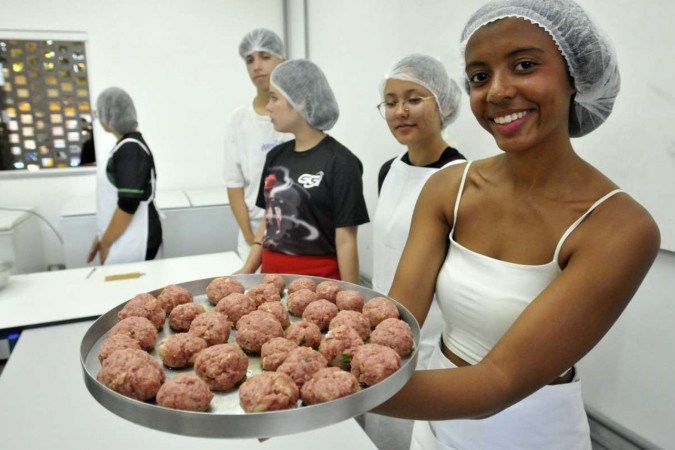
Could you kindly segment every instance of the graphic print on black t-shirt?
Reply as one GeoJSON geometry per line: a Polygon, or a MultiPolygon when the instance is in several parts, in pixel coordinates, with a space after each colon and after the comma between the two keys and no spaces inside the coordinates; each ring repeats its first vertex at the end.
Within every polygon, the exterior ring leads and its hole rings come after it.
{"type": "Polygon", "coordinates": [[[273,167],[269,169],[271,173],[264,179],[264,194],[266,202],[265,216],[266,222],[266,247],[271,250],[282,247],[284,243],[300,241],[315,241],[320,236],[316,227],[301,219],[303,198],[307,201],[311,201],[311,195],[291,178],[288,169],[284,167],[273,167]]]}
{"type": "Polygon", "coordinates": [[[263,244],[267,250],[293,255],[332,255],[336,254],[335,241],[335,227],[357,226],[369,220],[362,190],[362,167],[359,160],[347,149],[328,135],[315,148],[302,152],[294,152],[294,141],[283,143],[268,153],[262,176],[257,205],[265,210],[266,232],[263,244]]]}

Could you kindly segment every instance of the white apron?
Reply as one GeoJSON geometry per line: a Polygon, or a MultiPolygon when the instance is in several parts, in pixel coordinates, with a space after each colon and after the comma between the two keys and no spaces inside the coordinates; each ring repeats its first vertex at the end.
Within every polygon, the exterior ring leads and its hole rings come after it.
{"type": "MultiPolygon", "coordinates": [[[[155,197],[155,173],[153,168],[151,172],[151,186],[152,192],[148,200],[141,201],[128,226],[124,232],[111,246],[105,265],[142,261],[145,260],[147,249],[149,218],[149,205],[155,197]]],[[[107,164],[114,154],[124,143],[135,142],[150,155],[149,149],[139,140],[127,138],[115,145],[104,164],[99,165],[97,173],[97,222],[99,239],[103,236],[111,220],[118,203],[118,189],[108,180],[106,172],[107,164]]]]}
{"type": "MultiPolygon", "coordinates": [[[[467,450],[573,450],[591,450],[589,426],[582,399],[581,382],[576,377],[571,383],[545,386],[531,395],[494,416],[479,420],[415,421],[410,450],[446,450],[450,449],[467,450]]],[[[457,367],[442,354],[441,347],[437,344],[428,367],[429,369],[457,367]]]]}
{"type": "MultiPolygon", "coordinates": [[[[382,186],[373,223],[374,237],[373,289],[386,295],[391,287],[398,264],[408,237],[414,208],[420,193],[426,182],[440,168],[431,168],[412,166],[401,161],[404,153],[394,160],[382,186]]],[[[424,368],[433,350],[437,345],[443,326],[442,314],[434,298],[421,332],[417,369],[424,368]]],[[[466,162],[461,159],[450,162],[443,167],[466,162]]]]}
{"type": "MultiPolygon", "coordinates": [[[[424,185],[430,176],[440,169],[414,166],[404,163],[401,159],[405,153],[394,160],[382,186],[373,223],[374,237],[373,242],[374,248],[373,289],[385,294],[389,291],[408,236],[415,204],[424,185]]],[[[390,450],[400,450],[409,448],[413,421],[367,413],[364,418],[365,430],[378,448],[390,450]]],[[[421,331],[417,369],[424,369],[434,348],[438,346],[443,327],[442,315],[435,297],[421,331]]],[[[447,163],[444,167],[465,162],[461,159],[447,163]]]]}

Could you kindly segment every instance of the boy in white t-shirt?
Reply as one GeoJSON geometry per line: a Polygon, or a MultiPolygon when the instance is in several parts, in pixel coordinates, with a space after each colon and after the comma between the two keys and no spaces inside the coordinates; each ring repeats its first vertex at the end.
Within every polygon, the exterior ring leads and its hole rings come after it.
{"type": "Polygon", "coordinates": [[[284,44],[278,35],[268,29],[255,29],[245,35],[239,46],[239,54],[245,62],[248,74],[256,89],[256,95],[252,102],[238,107],[232,114],[227,124],[225,140],[225,179],[230,205],[239,227],[237,251],[241,259],[246,260],[251,245],[255,245],[254,234],[263,217],[263,210],[255,205],[257,197],[261,174],[267,152],[279,144],[291,139],[293,135],[276,132],[265,109],[270,97],[269,85],[270,75],[275,67],[285,60],[284,44]]]}

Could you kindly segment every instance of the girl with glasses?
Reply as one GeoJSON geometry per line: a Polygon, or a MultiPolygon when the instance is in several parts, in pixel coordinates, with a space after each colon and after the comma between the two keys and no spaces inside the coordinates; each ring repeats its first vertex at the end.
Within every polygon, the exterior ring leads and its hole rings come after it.
{"type": "MultiPolygon", "coordinates": [[[[381,89],[383,100],[378,107],[392,135],[406,149],[400,155],[384,163],[380,170],[378,178],[379,199],[373,223],[373,289],[385,293],[389,291],[407,238],[414,208],[421,190],[428,179],[442,168],[465,162],[465,157],[443,139],[442,132],[457,117],[461,92],[458,86],[448,75],[442,63],[437,59],[421,54],[411,54],[396,62],[385,76],[381,89]]],[[[365,419],[367,433],[380,448],[407,448],[412,430],[412,421],[397,420],[367,413],[365,419]]],[[[434,300],[426,321],[422,327],[418,360],[418,366],[423,367],[439,341],[443,322],[437,304],[434,300]]]]}

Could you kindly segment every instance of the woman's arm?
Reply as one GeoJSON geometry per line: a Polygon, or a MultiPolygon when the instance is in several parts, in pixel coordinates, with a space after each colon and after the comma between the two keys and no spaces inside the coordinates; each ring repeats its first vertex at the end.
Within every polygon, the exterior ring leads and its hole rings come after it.
{"type": "MultiPolygon", "coordinates": [[[[656,256],[660,240],[658,229],[651,217],[643,208],[627,196],[621,196],[601,210],[596,210],[570,237],[563,248],[567,263],[561,273],[524,311],[484,359],[477,365],[455,369],[420,371],[415,373],[408,384],[392,399],[379,408],[378,412],[394,416],[430,420],[485,417],[498,412],[524,398],[552,381],[594,347],[618,318],[640,285],[656,256]]],[[[404,292],[399,282],[393,287],[404,292]]]]}
{"type": "Polygon", "coordinates": [[[251,274],[256,272],[261,265],[262,261],[262,254],[263,250],[262,243],[265,235],[266,223],[264,219],[258,228],[254,237],[254,243],[251,247],[249,254],[243,266],[233,274],[251,274]]]}
{"type": "Polygon", "coordinates": [[[341,280],[353,283],[358,284],[359,280],[359,267],[357,243],[357,233],[358,227],[355,226],[351,227],[344,227],[336,228],[335,237],[337,257],[341,280]]]}
{"type": "Polygon", "coordinates": [[[245,239],[249,246],[252,245],[255,240],[255,234],[250,225],[250,218],[247,206],[245,202],[244,188],[227,188],[228,199],[232,211],[236,221],[243,234],[245,239]]]}
{"type": "Polygon", "coordinates": [[[117,207],[114,212],[106,230],[100,240],[98,248],[101,264],[104,264],[109,252],[110,248],[115,241],[124,233],[132,219],[134,215],[128,213],[117,207]]]}

